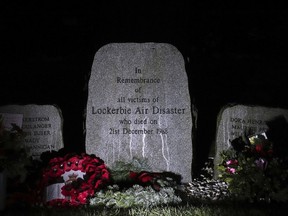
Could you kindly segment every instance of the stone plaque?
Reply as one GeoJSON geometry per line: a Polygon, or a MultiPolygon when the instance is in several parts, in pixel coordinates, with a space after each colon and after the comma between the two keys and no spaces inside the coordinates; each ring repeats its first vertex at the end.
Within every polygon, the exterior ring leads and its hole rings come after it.
{"type": "Polygon", "coordinates": [[[187,76],[185,71],[183,58],[179,51],[172,45],[160,43],[122,43],[118,44],[109,44],[101,48],[95,55],[90,78],[86,120],[86,151],[90,154],[95,154],[104,160],[107,165],[111,165],[116,161],[131,161],[134,157],[140,159],[146,159],[153,171],[169,171],[181,174],[184,182],[191,181],[192,147],[192,123],[187,76]]]}
{"type": "Polygon", "coordinates": [[[0,113],[4,114],[3,116],[17,116],[23,116],[22,128],[26,135],[24,139],[23,144],[29,156],[31,156],[35,159],[39,159],[42,152],[56,150],[56,151],[64,147],[62,133],[62,115],[60,109],[54,106],[50,105],[8,105],[0,107],[0,113]]]}
{"type": "Polygon", "coordinates": [[[217,123],[216,140],[216,154],[214,163],[216,167],[220,160],[220,154],[223,150],[227,150],[230,146],[230,141],[242,135],[259,134],[267,131],[268,127],[266,123],[280,116],[281,116],[288,120],[288,110],[283,109],[279,108],[272,108],[257,106],[234,105],[232,106],[228,106],[223,108],[218,115],[217,123]]]}

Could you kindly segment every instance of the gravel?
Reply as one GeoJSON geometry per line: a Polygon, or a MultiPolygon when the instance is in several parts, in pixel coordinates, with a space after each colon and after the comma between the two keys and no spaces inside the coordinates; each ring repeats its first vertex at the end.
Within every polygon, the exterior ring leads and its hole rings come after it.
{"type": "Polygon", "coordinates": [[[230,195],[228,189],[228,184],[225,182],[218,179],[213,178],[214,175],[213,164],[211,161],[206,163],[204,168],[201,171],[199,178],[195,179],[191,182],[184,185],[184,189],[186,194],[187,194],[188,198],[203,200],[213,201],[220,200],[224,200],[230,197],[230,195]]]}

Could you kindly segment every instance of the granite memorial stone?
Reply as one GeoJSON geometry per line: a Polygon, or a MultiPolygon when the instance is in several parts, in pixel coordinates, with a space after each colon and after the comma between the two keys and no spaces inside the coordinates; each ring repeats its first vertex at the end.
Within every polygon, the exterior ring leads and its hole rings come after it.
{"type": "Polygon", "coordinates": [[[54,106],[50,105],[32,105],[9,105],[0,107],[0,113],[4,118],[4,123],[6,118],[6,127],[10,127],[9,126],[8,122],[14,123],[21,127],[25,133],[23,144],[26,150],[28,155],[33,157],[33,159],[39,159],[42,152],[55,150],[56,151],[64,147],[62,133],[62,115],[60,109],[54,106]]]}
{"type": "Polygon", "coordinates": [[[86,149],[87,153],[96,155],[103,159],[108,166],[117,161],[130,162],[133,158],[146,159],[152,171],[169,171],[181,174],[184,182],[191,181],[192,151],[192,123],[187,76],[184,66],[184,60],[179,51],[172,45],[160,43],[116,43],[105,45],[96,53],[92,67],[91,76],[89,82],[89,88],[86,119],[86,149]]]}
{"type": "Polygon", "coordinates": [[[232,140],[243,135],[260,134],[268,130],[267,122],[271,121],[279,116],[284,117],[288,121],[288,110],[283,109],[279,108],[272,108],[257,106],[232,105],[224,107],[219,113],[217,121],[216,140],[216,150],[214,162],[215,167],[220,161],[220,153],[225,150],[229,148],[232,140]]]}

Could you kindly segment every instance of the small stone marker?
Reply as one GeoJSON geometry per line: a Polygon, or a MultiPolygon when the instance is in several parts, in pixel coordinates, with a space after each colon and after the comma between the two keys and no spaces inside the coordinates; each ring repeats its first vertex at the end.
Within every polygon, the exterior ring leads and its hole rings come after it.
{"type": "MultiPolygon", "coordinates": [[[[28,155],[33,157],[33,159],[39,159],[41,153],[47,151],[58,150],[64,147],[62,133],[62,117],[60,109],[54,106],[50,105],[9,105],[0,107],[0,112],[4,117],[5,122],[5,115],[9,118],[11,122],[19,122],[20,115],[23,119],[22,124],[22,129],[26,134],[23,143],[28,155]]],[[[21,128],[21,125],[16,124],[21,128]]]]}
{"type": "Polygon", "coordinates": [[[177,49],[172,45],[160,43],[121,43],[119,44],[109,44],[103,47],[96,53],[89,82],[89,90],[86,120],[86,149],[87,153],[96,155],[103,159],[108,166],[117,161],[129,162],[135,157],[139,159],[146,159],[153,171],[169,171],[183,175],[182,182],[191,182],[192,150],[192,123],[187,76],[185,70],[183,57],[177,49]]]}
{"type": "Polygon", "coordinates": [[[217,164],[220,163],[220,153],[230,147],[230,141],[236,138],[246,134],[259,134],[263,132],[267,131],[268,127],[266,123],[282,115],[288,121],[288,110],[283,109],[279,108],[272,108],[257,106],[234,105],[225,107],[219,112],[217,121],[216,142],[216,151],[214,163],[216,169],[217,164]]]}

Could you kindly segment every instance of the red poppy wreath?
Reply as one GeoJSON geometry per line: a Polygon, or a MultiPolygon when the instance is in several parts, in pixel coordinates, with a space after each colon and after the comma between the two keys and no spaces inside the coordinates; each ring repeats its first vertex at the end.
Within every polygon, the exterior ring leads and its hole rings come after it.
{"type": "Polygon", "coordinates": [[[94,195],[95,191],[106,186],[110,179],[110,175],[107,168],[102,159],[94,155],[90,155],[83,153],[79,155],[73,154],[68,154],[63,157],[56,157],[51,159],[48,164],[47,168],[44,169],[42,177],[41,186],[40,186],[43,193],[43,202],[48,205],[57,206],[75,206],[87,204],[90,198],[94,195]]]}

